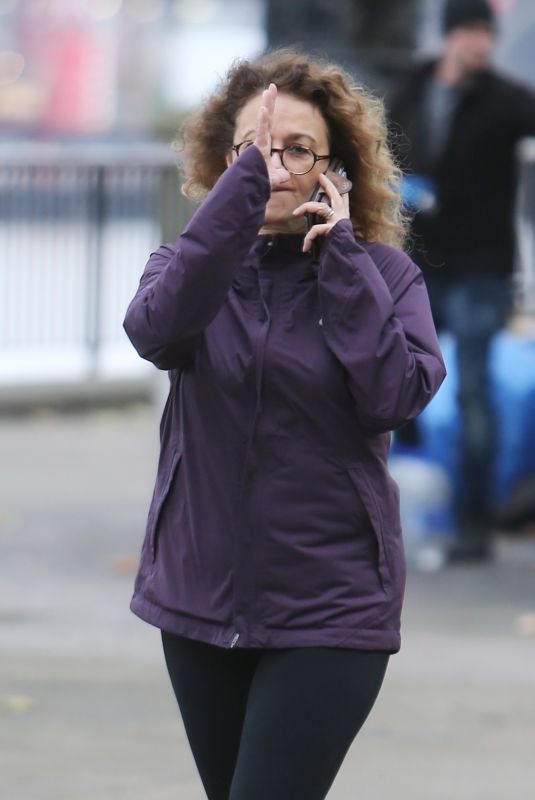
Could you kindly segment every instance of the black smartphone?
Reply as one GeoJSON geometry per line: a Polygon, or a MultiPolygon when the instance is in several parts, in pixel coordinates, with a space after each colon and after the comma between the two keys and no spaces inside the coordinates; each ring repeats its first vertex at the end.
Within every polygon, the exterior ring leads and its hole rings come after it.
{"type": "MultiPolygon", "coordinates": [[[[340,194],[344,194],[350,191],[352,187],[352,182],[348,179],[346,170],[342,161],[339,157],[333,156],[329,161],[325,174],[332,180],[340,194]]],[[[319,181],[315,186],[309,198],[309,201],[318,202],[324,202],[330,205],[329,198],[319,181]]],[[[315,224],[321,224],[325,219],[319,215],[308,213],[305,216],[307,233],[315,224]]],[[[311,252],[313,257],[318,258],[321,244],[320,236],[313,240],[311,252]]]]}

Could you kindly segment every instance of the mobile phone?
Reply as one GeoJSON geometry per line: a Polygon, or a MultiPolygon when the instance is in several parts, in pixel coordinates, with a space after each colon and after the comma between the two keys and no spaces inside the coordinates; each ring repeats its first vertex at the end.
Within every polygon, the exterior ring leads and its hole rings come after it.
{"type": "MultiPolygon", "coordinates": [[[[345,167],[341,159],[334,155],[329,161],[325,174],[335,185],[340,194],[344,194],[350,191],[352,187],[352,182],[348,179],[345,167]]],[[[324,202],[330,205],[329,198],[319,181],[315,186],[309,198],[309,201],[318,202],[324,202]]],[[[323,222],[324,218],[319,215],[308,213],[305,216],[307,232],[311,229],[313,225],[323,222]]],[[[311,251],[314,258],[318,258],[321,245],[320,236],[313,240],[311,251]]]]}

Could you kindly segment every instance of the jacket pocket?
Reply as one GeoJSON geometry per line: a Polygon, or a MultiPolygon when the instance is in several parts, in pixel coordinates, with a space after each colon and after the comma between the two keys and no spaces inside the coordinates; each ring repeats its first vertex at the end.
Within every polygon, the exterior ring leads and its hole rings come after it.
{"type": "MultiPolygon", "coordinates": [[[[156,555],[159,526],[161,519],[164,506],[167,499],[176,474],[178,470],[182,455],[180,451],[176,451],[173,456],[168,470],[162,475],[161,488],[156,490],[149,518],[149,549],[152,562],[154,562],[156,555]]],[[[158,479],[157,486],[161,483],[158,479]]]]}
{"type": "Polygon", "coordinates": [[[391,576],[387,549],[385,541],[386,536],[384,529],[383,517],[379,504],[379,500],[374,492],[368,477],[364,469],[356,464],[346,468],[355,489],[359,495],[368,517],[374,534],[377,546],[377,568],[382,587],[385,591],[391,586],[391,576]]]}

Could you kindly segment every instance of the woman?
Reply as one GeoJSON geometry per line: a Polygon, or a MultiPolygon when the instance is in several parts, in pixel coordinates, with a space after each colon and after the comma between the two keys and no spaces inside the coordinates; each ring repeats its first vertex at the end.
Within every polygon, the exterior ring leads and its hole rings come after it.
{"type": "Polygon", "coordinates": [[[400,649],[399,624],[405,573],[397,490],[385,467],[391,431],[417,414],[434,395],[445,375],[420,271],[398,247],[404,234],[395,187],[398,175],[387,149],[381,104],[356,87],[339,67],[281,50],[255,63],[240,62],[184,130],[187,169],[186,192],[208,194],[179,240],[152,253],[126,317],[124,328],[140,355],[170,373],[171,388],[161,423],[161,457],[131,609],[143,619],[161,628],[166,662],[196,762],[209,800],[318,800],[325,797],[348,749],[378,695],[390,654],[400,649]],[[343,197],[324,172],[331,156],[341,157],[353,186],[343,197]],[[308,201],[318,182],[329,202],[308,201]],[[316,214],[316,222],[305,235],[305,214],[316,214]],[[318,259],[312,255],[313,240],[322,241],[318,259]]]}

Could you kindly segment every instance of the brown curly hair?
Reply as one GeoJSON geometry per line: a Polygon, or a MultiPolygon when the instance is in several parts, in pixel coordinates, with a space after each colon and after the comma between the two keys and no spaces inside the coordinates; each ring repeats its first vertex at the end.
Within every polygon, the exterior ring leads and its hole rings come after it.
{"type": "Polygon", "coordinates": [[[353,185],[350,195],[351,219],[355,233],[369,241],[377,241],[401,247],[406,239],[407,223],[400,203],[399,186],[401,174],[388,147],[384,107],[382,101],[354,82],[350,75],[337,65],[286,47],[270,52],[256,61],[240,60],[233,63],[226,77],[198,111],[184,123],[181,129],[181,149],[185,153],[183,194],[191,198],[200,198],[210,190],[227,166],[225,158],[231,149],[237,116],[246,102],[274,82],[279,91],[309,102],[320,110],[327,124],[331,151],[342,159],[353,185]]]}

